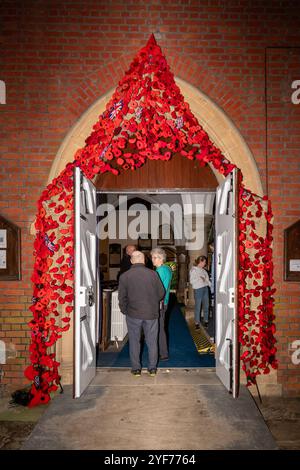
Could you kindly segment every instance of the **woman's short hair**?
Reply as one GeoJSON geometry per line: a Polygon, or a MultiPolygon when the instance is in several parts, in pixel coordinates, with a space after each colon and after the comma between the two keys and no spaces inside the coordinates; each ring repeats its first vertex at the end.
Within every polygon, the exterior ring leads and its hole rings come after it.
{"type": "Polygon", "coordinates": [[[159,247],[156,248],[152,249],[150,255],[151,253],[151,256],[155,255],[159,257],[162,260],[163,264],[166,260],[166,251],[159,247]]]}
{"type": "Polygon", "coordinates": [[[199,263],[205,261],[207,264],[207,257],[205,256],[200,256],[196,258],[194,262],[194,265],[197,266],[198,266],[199,263]]]}

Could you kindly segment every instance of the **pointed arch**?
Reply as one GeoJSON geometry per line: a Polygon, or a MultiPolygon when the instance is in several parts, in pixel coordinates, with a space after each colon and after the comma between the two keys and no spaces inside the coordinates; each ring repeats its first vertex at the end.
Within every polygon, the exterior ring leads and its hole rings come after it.
{"type": "MultiPolygon", "coordinates": [[[[263,190],[260,175],[254,158],[245,140],[239,130],[228,116],[213,100],[200,90],[183,79],[176,77],[175,80],[181,91],[184,97],[185,101],[189,103],[191,111],[201,124],[206,131],[213,142],[222,152],[227,158],[231,162],[241,169],[244,176],[245,185],[255,193],[259,195],[263,195],[263,190]]],[[[105,111],[107,104],[110,100],[115,90],[111,89],[93,103],[81,116],[68,132],[61,145],[53,162],[48,179],[49,184],[65,167],[67,163],[72,162],[75,154],[78,149],[84,147],[86,138],[90,135],[93,126],[98,119],[99,115],[105,111]]],[[[211,168],[219,182],[223,179],[222,175],[211,166],[211,168]]]]}

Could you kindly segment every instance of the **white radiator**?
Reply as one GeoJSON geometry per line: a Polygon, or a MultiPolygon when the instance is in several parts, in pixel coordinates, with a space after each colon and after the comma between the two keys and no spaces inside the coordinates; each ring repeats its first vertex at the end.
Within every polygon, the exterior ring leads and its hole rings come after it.
{"type": "Polygon", "coordinates": [[[111,341],[122,341],[125,337],[127,333],[127,329],[126,316],[122,314],[119,308],[118,295],[118,291],[113,291],[111,298],[111,333],[110,337],[111,341]]]}

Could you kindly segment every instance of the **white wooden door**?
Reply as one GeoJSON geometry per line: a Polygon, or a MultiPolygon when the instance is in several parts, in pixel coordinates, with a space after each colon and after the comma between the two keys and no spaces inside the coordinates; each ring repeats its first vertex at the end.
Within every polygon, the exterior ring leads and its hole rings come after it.
{"type": "Polygon", "coordinates": [[[238,174],[236,168],[233,172],[228,175],[224,181],[217,189],[216,195],[215,218],[215,274],[216,278],[215,295],[216,329],[216,373],[226,388],[236,399],[239,391],[239,353],[238,330],[238,304],[237,306],[238,284],[237,280],[238,272],[238,174]]]}
{"type": "Polygon", "coordinates": [[[80,397],[83,392],[94,377],[96,373],[96,322],[98,297],[97,293],[96,234],[96,190],[93,184],[84,176],[79,168],[74,168],[74,177],[75,215],[75,275],[74,298],[75,311],[74,320],[74,398],[80,397]]]}

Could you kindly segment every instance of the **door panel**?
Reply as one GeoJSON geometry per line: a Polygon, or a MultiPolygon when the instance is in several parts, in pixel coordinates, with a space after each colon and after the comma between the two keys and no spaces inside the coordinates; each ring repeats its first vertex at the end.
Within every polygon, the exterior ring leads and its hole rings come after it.
{"type": "Polygon", "coordinates": [[[238,270],[238,209],[237,200],[238,190],[237,186],[238,178],[238,171],[236,168],[232,173],[228,175],[222,184],[217,188],[215,216],[215,235],[216,244],[215,248],[216,252],[215,260],[216,284],[215,298],[216,308],[216,373],[228,391],[232,393],[234,397],[238,397],[239,385],[239,354],[238,331],[238,310],[237,306],[238,284],[237,280],[238,270]]]}
{"type": "Polygon", "coordinates": [[[96,374],[96,316],[98,299],[97,290],[97,269],[96,220],[96,190],[93,184],[84,176],[79,168],[75,168],[74,175],[75,217],[75,278],[74,301],[75,308],[74,325],[74,398],[80,397],[83,392],[96,374]]]}

